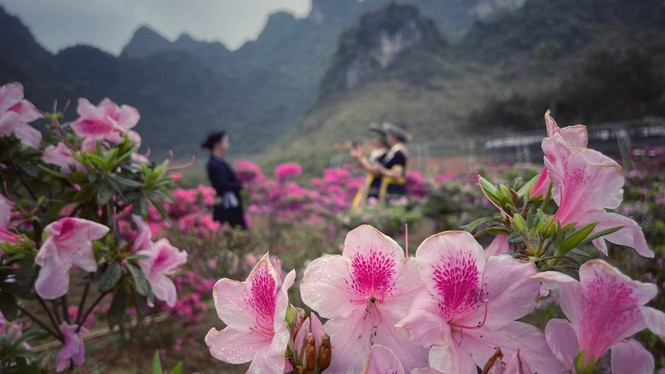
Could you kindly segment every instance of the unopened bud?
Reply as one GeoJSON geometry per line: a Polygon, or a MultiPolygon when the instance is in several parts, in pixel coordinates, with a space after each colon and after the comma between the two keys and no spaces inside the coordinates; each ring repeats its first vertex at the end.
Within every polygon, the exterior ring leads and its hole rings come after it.
{"type": "Polygon", "coordinates": [[[574,367],[578,374],[591,374],[595,373],[595,361],[594,357],[585,350],[579,352],[574,361],[574,367]]]}
{"type": "Polygon", "coordinates": [[[332,348],[329,335],[328,334],[324,334],[322,342],[319,348],[318,361],[319,371],[321,372],[328,368],[331,364],[332,352],[332,348]]]}
{"type": "Polygon", "coordinates": [[[296,324],[297,315],[296,308],[292,306],[294,305],[289,305],[286,311],[286,313],[285,317],[286,323],[290,330],[294,328],[296,324]]]}
{"type": "Polygon", "coordinates": [[[513,217],[513,220],[511,224],[514,231],[522,235],[526,233],[526,222],[523,217],[519,214],[515,213],[513,217]]]}
{"type": "Polygon", "coordinates": [[[512,200],[512,195],[509,188],[503,184],[501,184],[500,186],[499,184],[500,195],[501,201],[506,204],[511,204],[513,199],[512,200]]]}
{"type": "Polygon", "coordinates": [[[314,336],[310,333],[308,333],[306,338],[305,345],[305,354],[304,361],[305,369],[309,369],[314,370],[316,366],[317,359],[316,344],[314,336]]]}
{"type": "Polygon", "coordinates": [[[538,235],[542,238],[545,237],[549,237],[553,235],[556,229],[556,227],[552,222],[554,218],[553,216],[548,216],[546,217],[540,221],[537,227],[537,231],[538,235]]]}

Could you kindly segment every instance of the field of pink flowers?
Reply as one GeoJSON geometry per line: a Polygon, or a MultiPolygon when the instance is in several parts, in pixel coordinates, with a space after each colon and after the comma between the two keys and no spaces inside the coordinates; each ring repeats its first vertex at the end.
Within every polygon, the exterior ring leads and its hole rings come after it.
{"type": "Polygon", "coordinates": [[[514,365],[546,372],[573,368],[581,373],[620,371],[633,356],[640,361],[636,373],[665,367],[664,320],[665,203],[665,149],[635,149],[625,174],[613,160],[585,147],[586,131],[578,127],[559,128],[547,114],[548,136],[543,142],[546,165],[485,165],[453,175],[424,175],[418,171],[407,172],[408,198],[387,207],[372,201],[361,211],[351,211],[351,201],[365,178],[355,165],[327,169],[319,176],[303,176],[299,164],[280,164],[269,174],[247,159],[233,164],[244,188],[249,231],[230,229],[211,220],[216,191],[207,186],[179,187],[179,168],[168,161],[158,165],[139,153],[140,137],[133,129],[141,116],[135,108],[105,100],[96,106],[81,98],[76,122],[62,124],[57,113],[41,113],[24,98],[20,84],[0,86],[0,172],[3,182],[0,210],[0,372],[76,371],[96,373],[161,371],[154,362],[186,372],[319,372],[371,372],[462,373],[484,368],[512,374],[514,365]],[[597,313],[596,304],[616,311],[616,321],[631,320],[631,326],[620,326],[597,313]],[[29,124],[38,120],[46,122],[43,133],[29,124]],[[605,291],[623,288],[628,296],[605,291]],[[531,345],[515,345],[521,338],[531,345]]]}

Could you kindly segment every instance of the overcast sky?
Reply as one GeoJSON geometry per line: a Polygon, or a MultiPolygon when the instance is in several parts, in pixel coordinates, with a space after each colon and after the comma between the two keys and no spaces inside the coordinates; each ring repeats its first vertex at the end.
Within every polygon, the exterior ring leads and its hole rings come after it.
{"type": "Polygon", "coordinates": [[[245,41],[255,39],[263,28],[269,14],[278,11],[287,11],[298,17],[304,17],[310,12],[311,0],[0,0],[0,4],[9,13],[17,16],[28,26],[38,42],[53,52],[77,44],[88,44],[117,55],[140,25],[148,25],[170,40],[175,40],[183,31],[196,39],[210,41],[220,41],[231,49],[238,49],[245,41]]]}

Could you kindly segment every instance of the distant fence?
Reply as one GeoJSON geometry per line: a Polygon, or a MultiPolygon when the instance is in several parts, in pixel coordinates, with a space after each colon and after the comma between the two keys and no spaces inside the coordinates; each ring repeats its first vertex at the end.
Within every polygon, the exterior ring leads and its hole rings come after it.
{"type": "MultiPolygon", "coordinates": [[[[411,155],[409,166],[411,170],[430,171],[434,168],[438,171],[453,172],[485,161],[515,163],[542,163],[543,154],[541,148],[542,139],[546,134],[544,129],[539,131],[519,132],[488,136],[467,137],[454,140],[440,140],[429,142],[407,144],[411,155]]],[[[628,158],[633,149],[649,146],[654,147],[665,146],[665,118],[650,118],[641,120],[605,123],[588,126],[589,147],[609,155],[622,162],[625,168],[630,169],[628,158]]],[[[335,167],[350,161],[348,154],[340,152],[331,158],[331,166],[335,167]]]]}

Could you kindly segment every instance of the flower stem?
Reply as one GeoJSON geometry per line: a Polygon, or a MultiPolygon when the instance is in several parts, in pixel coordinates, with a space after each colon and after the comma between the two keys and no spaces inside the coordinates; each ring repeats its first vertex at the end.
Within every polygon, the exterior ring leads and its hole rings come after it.
{"type": "Polygon", "coordinates": [[[85,286],[78,309],[76,318],[75,320],[76,324],[80,325],[84,322],[81,319],[85,305],[85,304],[90,287],[90,283],[88,281],[85,286]]]}
{"type": "Polygon", "coordinates": [[[50,328],[43,322],[20,305],[18,305],[18,309],[25,315],[40,326],[42,328],[50,334],[52,335],[59,340],[64,343],[64,339],[61,334],[55,331],[50,328]]]}
{"type": "Polygon", "coordinates": [[[53,326],[56,330],[59,329],[59,324],[57,323],[55,318],[48,307],[43,299],[38,295],[35,296],[49,317],[53,326]]]}
{"type": "Polygon", "coordinates": [[[95,300],[89,307],[83,315],[84,316],[80,319],[76,332],[78,333],[82,327],[83,323],[92,312],[94,308],[104,297],[110,293],[111,293],[111,291],[107,291],[107,292],[100,294],[95,300]]]}
{"type": "Polygon", "coordinates": [[[68,309],[68,303],[67,294],[66,294],[61,297],[61,301],[63,313],[63,317],[67,324],[71,324],[71,322],[68,309]]]}

